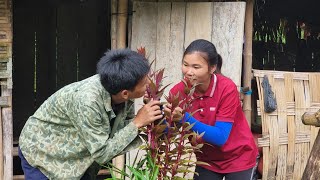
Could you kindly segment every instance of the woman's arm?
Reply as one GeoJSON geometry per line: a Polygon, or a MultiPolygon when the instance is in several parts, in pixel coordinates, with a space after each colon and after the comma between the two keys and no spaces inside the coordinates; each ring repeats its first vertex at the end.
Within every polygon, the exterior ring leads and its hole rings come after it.
{"type": "Polygon", "coordinates": [[[226,142],[230,134],[232,127],[233,123],[231,122],[224,122],[217,120],[214,127],[203,123],[199,121],[186,112],[183,120],[186,122],[187,122],[194,125],[191,129],[199,134],[205,132],[202,138],[207,142],[211,144],[219,146],[223,146],[226,142]]]}

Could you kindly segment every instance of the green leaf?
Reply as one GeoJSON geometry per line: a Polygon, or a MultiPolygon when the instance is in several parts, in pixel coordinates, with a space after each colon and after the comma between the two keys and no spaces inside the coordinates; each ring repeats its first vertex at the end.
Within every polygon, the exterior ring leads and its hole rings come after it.
{"type": "Polygon", "coordinates": [[[134,176],[138,178],[139,179],[144,180],[147,178],[143,177],[143,176],[140,172],[133,168],[129,166],[128,167],[130,170],[134,175],[134,176]]]}
{"type": "Polygon", "coordinates": [[[188,131],[196,124],[194,122],[193,124],[191,124],[183,130],[188,131]]]}
{"type": "Polygon", "coordinates": [[[174,177],[171,179],[176,180],[187,180],[185,178],[179,177],[174,177]]]}
{"type": "Polygon", "coordinates": [[[156,180],[158,176],[159,172],[159,168],[160,167],[156,166],[155,167],[152,172],[153,172],[151,178],[149,179],[153,180],[156,180]]]}
{"type": "Polygon", "coordinates": [[[208,163],[200,161],[197,161],[196,164],[199,165],[203,165],[210,166],[208,163]]]}
{"type": "Polygon", "coordinates": [[[201,149],[202,148],[204,144],[197,144],[196,147],[197,149],[201,149]]]}

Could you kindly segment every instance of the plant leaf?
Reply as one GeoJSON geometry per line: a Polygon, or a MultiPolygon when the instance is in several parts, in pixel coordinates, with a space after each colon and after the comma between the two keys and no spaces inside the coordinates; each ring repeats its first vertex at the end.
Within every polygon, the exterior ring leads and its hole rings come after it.
{"type": "Polygon", "coordinates": [[[207,163],[202,161],[197,161],[196,164],[199,165],[204,165],[209,166],[211,165],[207,163]]]}

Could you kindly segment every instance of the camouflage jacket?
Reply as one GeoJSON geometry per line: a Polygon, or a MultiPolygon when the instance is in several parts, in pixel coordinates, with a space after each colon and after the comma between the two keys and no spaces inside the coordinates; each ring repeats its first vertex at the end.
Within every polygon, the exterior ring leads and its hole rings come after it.
{"type": "Polygon", "coordinates": [[[111,96],[103,87],[100,81],[99,75],[95,75],[84,80],[67,85],[49,97],[27,121],[20,135],[19,144],[21,151],[29,163],[33,166],[38,168],[50,179],[80,179],[89,166],[95,161],[100,164],[106,163],[117,155],[122,153],[132,148],[136,148],[141,142],[138,136],[138,128],[131,122],[134,115],[134,108],[133,101],[129,101],[121,108],[116,115],[111,106],[111,96]],[[112,128],[110,124],[113,124],[112,128]]]}

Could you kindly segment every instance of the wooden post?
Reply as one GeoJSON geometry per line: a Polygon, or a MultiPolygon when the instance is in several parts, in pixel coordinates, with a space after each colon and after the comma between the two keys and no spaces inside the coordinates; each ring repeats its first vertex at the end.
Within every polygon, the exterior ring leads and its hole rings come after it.
{"type": "MultiPolygon", "coordinates": [[[[243,87],[251,89],[252,71],[252,46],[253,26],[253,14],[254,0],[247,0],[246,2],[245,23],[245,33],[244,54],[244,59],[243,76],[244,74],[243,83],[243,87]]],[[[244,112],[249,125],[251,128],[251,113],[252,109],[251,104],[251,95],[246,94],[245,96],[244,94],[243,105],[243,110],[244,112]]]]}
{"type": "MultiPolygon", "coordinates": [[[[319,131],[316,139],[312,149],[308,160],[307,165],[304,171],[302,178],[302,180],[318,179],[320,175],[320,154],[319,156],[320,148],[320,131],[319,131]]],[[[318,127],[320,127],[320,109],[318,112],[314,113],[305,113],[302,117],[302,122],[307,125],[312,125],[318,127]]]]}
{"type": "MultiPolygon", "coordinates": [[[[117,17],[118,17],[116,33],[117,33],[116,43],[116,47],[119,48],[125,48],[127,47],[126,42],[127,23],[128,5],[128,0],[119,0],[118,3],[118,8],[117,17]]],[[[114,166],[119,169],[122,170],[124,169],[125,161],[125,156],[123,155],[121,155],[114,158],[113,161],[114,166]]],[[[119,173],[115,173],[115,174],[117,178],[121,178],[121,174],[119,173]]]]}

